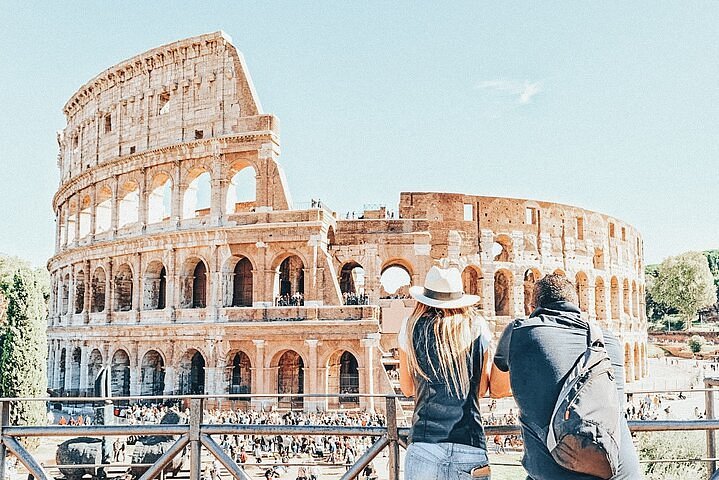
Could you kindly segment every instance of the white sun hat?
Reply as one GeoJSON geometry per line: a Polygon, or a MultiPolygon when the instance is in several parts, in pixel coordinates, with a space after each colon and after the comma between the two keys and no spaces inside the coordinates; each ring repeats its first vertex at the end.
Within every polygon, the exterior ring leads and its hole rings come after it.
{"type": "Polygon", "coordinates": [[[411,296],[421,303],[432,307],[443,308],[459,308],[471,306],[479,302],[480,296],[464,294],[461,274],[458,269],[454,268],[442,269],[433,265],[426,276],[424,286],[416,286],[410,287],[409,292],[411,296]]]}

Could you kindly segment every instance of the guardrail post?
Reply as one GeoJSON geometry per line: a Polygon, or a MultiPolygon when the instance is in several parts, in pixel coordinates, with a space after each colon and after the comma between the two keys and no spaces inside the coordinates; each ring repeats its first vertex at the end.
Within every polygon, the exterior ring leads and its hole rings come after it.
{"type": "Polygon", "coordinates": [[[202,422],[203,410],[203,399],[199,398],[192,398],[190,401],[189,434],[190,464],[190,480],[201,480],[201,449],[202,445],[200,439],[200,426],[202,422]]]}
{"type": "Polygon", "coordinates": [[[396,402],[395,396],[386,397],[387,431],[389,443],[389,464],[388,466],[389,480],[399,480],[400,463],[399,456],[399,443],[396,402]]]}
{"type": "MultiPolygon", "coordinates": [[[[714,390],[713,388],[716,383],[716,379],[710,378],[704,378],[705,394],[705,401],[706,419],[715,419],[714,402],[714,390]]],[[[717,467],[717,463],[714,459],[717,457],[716,438],[714,430],[709,429],[706,431],[707,451],[707,457],[711,459],[709,463],[709,477],[713,474],[717,467]]]]}
{"type": "Polygon", "coordinates": [[[4,427],[9,425],[9,402],[0,402],[0,480],[5,479],[6,473],[6,462],[7,450],[5,445],[3,441],[3,431],[4,427]]]}

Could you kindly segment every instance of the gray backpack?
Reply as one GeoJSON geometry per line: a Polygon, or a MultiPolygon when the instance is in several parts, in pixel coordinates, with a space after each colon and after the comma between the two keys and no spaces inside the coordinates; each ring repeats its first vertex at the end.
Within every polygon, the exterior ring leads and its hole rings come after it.
{"type": "Polygon", "coordinates": [[[557,400],[550,422],[546,445],[554,460],[561,466],[571,471],[587,474],[603,479],[609,479],[616,474],[619,462],[621,412],[620,414],[619,397],[614,379],[614,369],[604,346],[604,340],[600,327],[593,322],[589,322],[588,341],[587,349],[577,360],[574,366],[567,376],[557,400]]]}

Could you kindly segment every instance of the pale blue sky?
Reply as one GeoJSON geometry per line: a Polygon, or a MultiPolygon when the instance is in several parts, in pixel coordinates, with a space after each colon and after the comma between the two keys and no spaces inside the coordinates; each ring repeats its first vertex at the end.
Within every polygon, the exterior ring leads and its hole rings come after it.
{"type": "Polygon", "coordinates": [[[79,86],[110,65],[164,43],[222,28],[244,54],[265,111],[281,118],[282,161],[295,202],[319,197],[337,211],[360,210],[365,203],[397,204],[400,191],[433,190],[522,197],[567,203],[611,214],[632,223],[643,233],[648,263],[690,249],[719,248],[719,2],[554,2],[551,9],[543,2],[453,2],[440,5],[412,2],[204,2],[191,6],[182,2],[14,2],[0,0],[0,206],[0,250],[42,265],[54,250],[54,225],[50,202],[58,183],[55,131],[64,128],[63,105],[79,86]]]}

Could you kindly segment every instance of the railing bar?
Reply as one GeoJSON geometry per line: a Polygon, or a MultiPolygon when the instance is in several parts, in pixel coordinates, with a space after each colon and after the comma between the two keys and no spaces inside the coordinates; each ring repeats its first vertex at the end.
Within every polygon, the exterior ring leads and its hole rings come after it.
{"type": "Polygon", "coordinates": [[[110,436],[153,435],[181,435],[188,432],[189,426],[184,425],[148,424],[146,425],[107,425],[85,426],[30,426],[6,427],[2,430],[4,435],[13,437],[36,436],[40,437],[55,436],[63,437],[74,436],[110,436]]]}
{"type": "MultiPolygon", "coordinates": [[[[236,464],[219,446],[212,438],[205,434],[201,434],[200,439],[201,442],[210,453],[215,456],[235,479],[240,480],[251,480],[241,467],[236,464]]],[[[143,480],[147,479],[139,479],[143,480]]]]}
{"type": "Polygon", "coordinates": [[[14,455],[37,480],[53,480],[44,469],[26,449],[15,439],[6,437],[2,441],[10,452],[14,455]]]}
{"type": "Polygon", "coordinates": [[[367,465],[369,465],[376,457],[390,442],[388,436],[383,436],[374,443],[350,468],[341,478],[340,480],[349,480],[358,478],[367,465]]]}
{"type": "Polygon", "coordinates": [[[171,447],[160,456],[150,468],[143,473],[139,480],[149,480],[155,478],[164,470],[166,466],[172,462],[173,458],[181,452],[189,442],[189,435],[182,435],[171,447]]]}
{"type": "Polygon", "coordinates": [[[216,399],[214,398],[240,401],[255,398],[274,398],[283,397],[312,398],[333,398],[350,396],[354,397],[373,398],[386,398],[409,399],[409,397],[399,394],[365,393],[340,394],[336,393],[323,394],[319,393],[289,394],[265,393],[263,394],[214,394],[192,395],[170,395],[148,396],[137,395],[108,397],[72,397],[68,396],[50,397],[0,397],[0,402],[38,401],[55,403],[70,402],[85,402],[89,403],[112,402],[134,400],[169,399],[173,400],[208,399],[216,399]]]}
{"type": "Polygon", "coordinates": [[[268,434],[289,435],[297,434],[300,435],[333,435],[337,436],[341,435],[346,436],[383,436],[386,432],[386,428],[382,427],[362,427],[318,425],[278,425],[256,424],[205,424],[201,426],[202,433],[210,435],[220,435],[225,434],[229,435],[252,434],[259,430],[268,434]]]}

